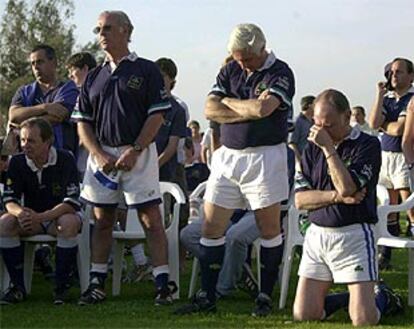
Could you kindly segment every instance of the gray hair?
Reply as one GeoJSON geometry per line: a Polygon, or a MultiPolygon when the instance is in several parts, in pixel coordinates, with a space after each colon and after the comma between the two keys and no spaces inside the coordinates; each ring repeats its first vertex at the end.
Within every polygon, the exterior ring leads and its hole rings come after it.
{"type": "Polygon", "coordinates": [[[114,10],[112,11],[105,11],[100,14],[103,15],[108,15],[115,16],[117,19],[119,25],[127,28],[128,36],[128,41],[130,42],[132,32],[134,28],[128,16],[125,12],[118,10],[114,10]]]}
{"type": "Polygon", "coordinates": [[[227,48],[230,53],[237,51],[243,51],[245,50],[250,51],[257,55],[259,55],[264,48],[266,44],[266,40],[264,35],[262,31],[258,26],[253,24],[246,23],[244,24],[240,24],[235,27],[231,33],[227,48]]]}

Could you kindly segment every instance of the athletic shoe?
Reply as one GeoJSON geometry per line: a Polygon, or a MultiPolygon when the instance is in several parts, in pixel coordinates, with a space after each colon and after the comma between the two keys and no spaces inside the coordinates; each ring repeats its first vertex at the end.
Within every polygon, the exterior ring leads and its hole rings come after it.
{"type": "Polygon", "coordinates": [[[104,290],[104,281],[100,279],[97,277],[93,277],[90,284],[89,285],[88,289],[82,294],[78,302],[78,305],[82,306],[96,304],[102,302],[106,299],[106,294],[104,290]]]}
{"type": "Polygon", "coordinates": [[[253,273],[249,264],[245,263],[243,265],[243,270],[242,277],[237,286],[239,289],[247,293],[250,297],[254,299],[258,296],[259,292],[259,288],[258,283],[253,273]]]}
{"type": "Polygon", "coordinates": [[[390,287],[386,285],[384,281],[380,280],[378,284],[374,286],[376,287],[373,289],[375,290],[375,294],[378,294],[382,292],[386,294],[387,300],[387,305],[385,311],[383,315],[387,316],[390,315],[394,315],[402,312],[403,310],[403,304],[401,296],[392,290],[390,287]]]}
{"type": "Polygon", "coordinates": [[[68,296],[69,286],[64,286],[66,287],[57,287],[54,292],[54,302],[53,300],[54,305],[62,305],[66,302],[68,301],[68,296]]]}
{"type": "Polygon", "coordinates": [[[15,304],[24,301],[26,298],[26,293],[24,289],[18,286],[10,286],[1,297],[0,300],[0,305],[4,305],[15,304]]]}
{"type": "Polygon", "coordinates": [[[378,267],[380,271],[387,271],[392,270],[392,266],[390,262],[391,262],[389,258],[385,257],[384,258],[382,254],[379,254],[378,261],[378,267]]]}
{"type": "Polygon", "coordinates": [[[196,313],[212,313],[216,312],[216,304],[208,300],[206,292],[199,290],[193,297],[190,304],[186,304],[181,306],[174,311],[173,314],[178,315],[184,315],[196,313]]]}
{"type": "Polygon", "coordinates": [[[172,304],[173,300],[173,299],[172,295],[179,289],[174,281],[169,281],[171,282],[168,282],[167,286],[157,289],[155,300],[155,305],[157,306],[164,305],[168,305],[172,304]]]}
{"type": "Polygon", "coordinates": [[[270,297],[266,294],[261,292],[257,297],[255,303],[256,301],[256,305],[252,313],[252,316],[259,317],[265,317],[269,315],[271,313],[272,309],[272,301],[270,297]]]}
{"type": "Polygon", "coordinates": [[[149,263],[142,265],[134,265],[133,267],[126,275],[122,280],[125,283],[136,283],[142,281],[144,281],[144,279],[151,279],[153,267],[149,263]]]}

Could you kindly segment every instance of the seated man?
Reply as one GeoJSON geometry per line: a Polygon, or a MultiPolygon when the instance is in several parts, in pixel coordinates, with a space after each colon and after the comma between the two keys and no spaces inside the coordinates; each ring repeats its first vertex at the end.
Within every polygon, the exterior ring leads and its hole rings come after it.
{"type": "Polygon", "coordinates": [[[303,248],[303,253],[299,269],[299,280],[293,310],[294,319],[299,321],[320,320],[328,316],[338,308],[348,306],[352,324],[356,326],[377,324],[381,316],[400,308],[400,301],[389,288],[382,284],[375,286],[378,278],[375,240],[373,230],[377,220],[376,191],[381,163],[381,150],[379,140],[360,131],[358,127],[351,128],[350,123],[351,110],[347,98],[337,90],[326,90],[317,97],[314,104],[314,124],[311,128],[308,139],[310,141],[302,156],[302,172],[297,176],[295,201],[297,208],[309,210],[309,218],[311,224],[306,233],[303,248]],[[350,293],[326,296],[333,282],[347,284],[350,293]]]}
{"type": "Polygon", "coordinates": [[[77,212],[80,208],[79,198],[79,185],[76,164],[74,158],[67,150],[56,150],[53,146],[53,131],[51,125],[45,120],[41,118],[31,118],[21,124],[20,138],[23,154],[16,155],[11,158],[8,170],[3,200],[7,212],[0,217],[0,246],[4,262],[10,275],[11,285],[0,301],[1,304],[11,304],[23,301],[26,295],[23,272],[23,247],[20,241],[20,237],[41,234],[49,234],[57,237],[56,258],[56,285],[54,297],[54,304],[63,304],[69,287],[69,275],[76,260],[77,250],[77,236],[82,222],[77,212]],[[21,200],[24,194],[24,206],[21,200]]]}

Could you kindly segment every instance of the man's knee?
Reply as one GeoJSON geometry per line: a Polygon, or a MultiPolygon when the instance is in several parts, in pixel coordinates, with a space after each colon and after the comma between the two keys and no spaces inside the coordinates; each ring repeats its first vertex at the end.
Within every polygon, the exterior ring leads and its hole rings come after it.
{"type": "Polygon", "coordinates": [[[71,238],[76,237],[79,231],[80,227],[80,220],[77,214],[66,214],[58,218],[56,225],[57,236],[65,238],[71,238]]]}
{"type": "Polygon", "coordinates": [[[322,309],[318,309],[309,305],[308,306],[310,307],[304,307],[304,305],[298,305],[295,301],[293,308],[293,317],[294,321],[318,321],[323,319],[324,310],[322,309]]]}
{"type": "Polygon", "coordinates": [[[17,235],[19,226],[17,218],[7,212],[0,217],[0,236],[6,237],[8,236],[17,235]]]}
{"type": "Polygon", "coordinates": [[[369,326],[376,325],[379,321],[380,317],[378,313],[379,312],[367,312],[363,310],[361,311],[351,312],[351,310],[350,309],[349,315],[351,319],[353,326],[369,326]]]}

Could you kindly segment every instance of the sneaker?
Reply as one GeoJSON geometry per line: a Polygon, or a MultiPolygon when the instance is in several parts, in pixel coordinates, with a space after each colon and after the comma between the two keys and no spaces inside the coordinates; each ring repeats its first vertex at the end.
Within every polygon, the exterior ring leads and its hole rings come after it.
{"type": "Polygon", "coordinates": [[[242,277],[237,286],[239,289],[245,292],[253,299],[257,298],[257,297],[259,293],[259,288],[258,283],[249,265],[250,264],[244,263],[242,277]]]}
{"type": "Polygon", "coordinates": [[[90,305],[99,303],[105,300],[106,298],[106,294],[104,290],[104,286],[103,281],[96,277],[93,277],[90,284],[89,285],[88,289],[82,294],[78,302],[78,305],[82,306],[86,305],[90,305]]]}
{"type": "Polygon", "coordinates": [[[208,300],[206,292],[201,290],[195,294],[192,299],[190,304],[186,304],[181,306],[174,311],[173,314],[178,315],[185,315],[195,313],[213,313],[217,311],[215,303],[208,300]]]}
{"type": "Polygon", "coordinates": [[[388,271],[392,269],[392,266],[390,262],[390,259],[385,257],[384,258],[382,254],[379,254],[378,261],[378,267],[380,271],[388,271]]]}
{"type": "Polygon", "coordinates": [[[0,305],[4,305],[15,304],[24,301],[26,298],[26,293],[23,288],[22,288],[18,286],[10,286],[4,293],[1,297],[0,300],[0,305]]]}
{"type": "Polygon", "coordinates": [[[54,305],[63,305],[68,299],[68,295],[69,287],[58,287],[60,288],[56,288],[54,292],[54,299],[53,301],[54,305]]]}
{"type": "Polygon", "coordinates": [[[269,315],[271,313],[272,309],[272,301],[270,297],[268,295],[264,293],[260,293],[257,297],[255,303],[256,301],[256,305],[252,313],[252,316],[259,317],[265,317],[269,315]]]}
{"type": "Polygon", "coordinates": [[[152,272],[153,268],[152,265],[148,264],[138,265],[134,265],[133,267],[126,275],[122,280],[125,283],[136,283],[144,280],[145,279],[150,279],[152,276],[152,272]]]}
{"type": "Polygon", "coordinates": [[[173,300],[173,299],[172,295],[179,289],[174,281],[169,281],[166,287],[159,288],[156,293],[155,301],[155,305],[157,306],[164,305],[168,305],[172,304],[173,300]]]}
{"type": "Polygon", "coordinates": [[[382,292],[387,296],[387,306],[383,315],[387,316],[390,315],[395,315],[402,312],[403,310],[403,304],[401,296],[395,292],[388,286],[386,285],[384,281],[380,280],[378,284],[374,287],[376,295],[382,292]]]}

